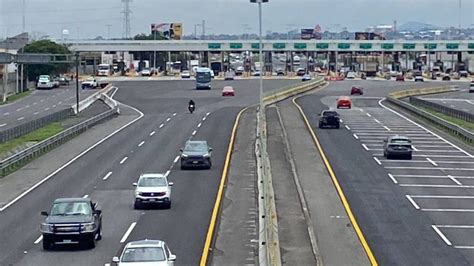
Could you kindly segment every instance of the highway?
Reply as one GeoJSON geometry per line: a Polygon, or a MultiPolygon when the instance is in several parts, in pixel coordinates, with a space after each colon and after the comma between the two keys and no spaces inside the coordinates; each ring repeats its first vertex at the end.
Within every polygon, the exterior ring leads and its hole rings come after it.
{"type": "Polygon", "coordinates": [[[468,84],[464,84],[464,86],[460,86],[460,91],[451,93],[447,93],[439,95],[431,95],[422,97],[422,99],[432,101],[439,104],[456,109],[467,112],[474,113],[474,93],[468,93],[468,84]]]}
{"type": "MultiPolygon", "coordinates": [[[[0,131],[17,126],[18,125],[38,118],[43,117],[58,111],[70,108],[74,104],[76,103],[76,92],[74,84],[54,89],[52,90],[34,90],[32,94],[12,103],[0,106],[0,131]]],[[[80,100],[86,98],[98,90],[80,90],[80,100]]]]}
{"type": "Polygon", "coordinates": [[[474,156],[461,147],[456,145],[419,124],[390,109],[382,99],[391,91],[403,89],[389,82],[360,83],[365,87],[364,96],[352,96],[353,108],[346,110],[338,109],[343,123],[342,129],[318,129],[318,113],[329,107],[335,108],[337,96],[348,95],[351,82],[340,82],[331,84],[325,89],[310,95],[301,97],[297,102],[302,106],[332,166],[360,226],[372,250],[380,265],[472,265],[474,261],[474,229],[472,204],[474,200],[473,186],[474,156]],[[383,157],[382,140],[392,134],[401,134],[412,138],[414,149],[414,156],[412,160],[387,160],[383,157]]]}
{"type": "MultiPolygon", "coordinates": [[[[178,265],[196,265],[200,258],[220,177],[232,127],[237,113],[244,107],[258,102],[258,80],[228,82],[214,81],[215,89],[208,91],[195,91],[193,81],[123,82],[115,84],[119,89],[113,97],[125,105],[120,108],[144,114],[140,119],[89,152],[13,204],[1,203],[0,222],[0,265],[101,265],[110,263],[113,256],[117,255],[128,241],[147,238],[165,240],[176,255],[178,265]],[[61,197],[89,197],[98,202],[103,212],[103,238],[93,250],[85,250],[72,246],[61,247],[52,251],[42,251],[39,227],[42,219],[40,211],[49,209],[53,200],[61,197]],[[143,172],[165,172],[174,183],[171,210],[156,209],[133,210],[133,184],[143,172]],[[192,170],[182,171],[177,167],[179,151],[187,139],[207,139],[213,150],[213,168],[209,170],[192,170]],[[232,84],[237,92],[235,97],[225,98],[220,95],[224,84],[232,84]],[[194,114],[187,113],[187,101],[191,98],[195,100],[197,109],[194,114]]],[[[265,90],[278,88],[300,81],[290,80],[265,80],[265,90]]]]}

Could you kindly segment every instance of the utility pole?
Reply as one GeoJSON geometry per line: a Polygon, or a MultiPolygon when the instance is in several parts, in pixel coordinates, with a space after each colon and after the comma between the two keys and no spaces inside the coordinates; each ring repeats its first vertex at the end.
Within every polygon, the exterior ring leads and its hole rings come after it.
{"type": "Polygon", "coordinates": [[[109,24],[104,25],[107,27],[107,39],[109,40],[110,39],[110,35],[111,27],[113,25],[109,24]]]}
{"type": "Polygon", "coordinates": [[[25,15],[26,11],[26,0],[22,0],[22,33],[26,32],[26,13],[25,15]]]}
{"type": "Polygon", "coordinates": [[[458,13],[459,25],[458,23],[459,37],[461,34],[461,21],[462,5],[462,0],[459,0],[458,13]]]}
{"type": "Polygon", "coordinates": [[[205,38],[205,20],[202,20],[202,35],[201,39],[204,40],[205,38]]]}
{"type": "Polygon", "coordinates": [[[79,73],[79,52],[76,52],[75,55],[75,59],[76,81],[76,115],[79,115],[79,77],[78,79],[79,73]]]}

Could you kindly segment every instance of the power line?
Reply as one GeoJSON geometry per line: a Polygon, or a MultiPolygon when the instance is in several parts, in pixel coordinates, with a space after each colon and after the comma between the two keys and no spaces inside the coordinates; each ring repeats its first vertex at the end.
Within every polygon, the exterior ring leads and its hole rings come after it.
{"type": "Polygon", "coordinates": [[[132,12],[130,8],[130,2],[131,4],[132,0],[122,0],[123,6],[123,12],[122,10],[123,18],[123,38],[128,39],[131,37],[131,30],[130,19],[130,15],[132,12]]]}

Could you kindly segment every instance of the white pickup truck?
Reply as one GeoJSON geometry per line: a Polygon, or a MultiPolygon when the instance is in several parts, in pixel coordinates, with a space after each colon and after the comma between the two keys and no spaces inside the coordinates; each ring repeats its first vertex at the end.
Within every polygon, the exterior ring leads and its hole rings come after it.
{"type": "Polygon", "coordinates": [[[81,83],[82,89],[90,88],[94,89],[98,87],[99,86],[97,81],[94,77],[90,77],[88,78],[81,83]]]}

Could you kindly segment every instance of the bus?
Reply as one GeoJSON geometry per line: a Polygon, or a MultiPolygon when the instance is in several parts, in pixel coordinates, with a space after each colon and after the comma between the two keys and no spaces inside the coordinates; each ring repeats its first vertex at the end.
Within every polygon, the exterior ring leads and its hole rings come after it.
{"type": "Polygon", "coordinates": [[[207,89],[211,90],[211,71],[209,68],[205,68],[201,67],[196,70],[196,88],[197,90],[202,89],[207,89]]]}
{"type": "Polygon", "coordinates": [[[112,72],[112,70],[111,65],[107,64],[99,64],[97,72],[97,76],[109,76],[112,72]]]}

